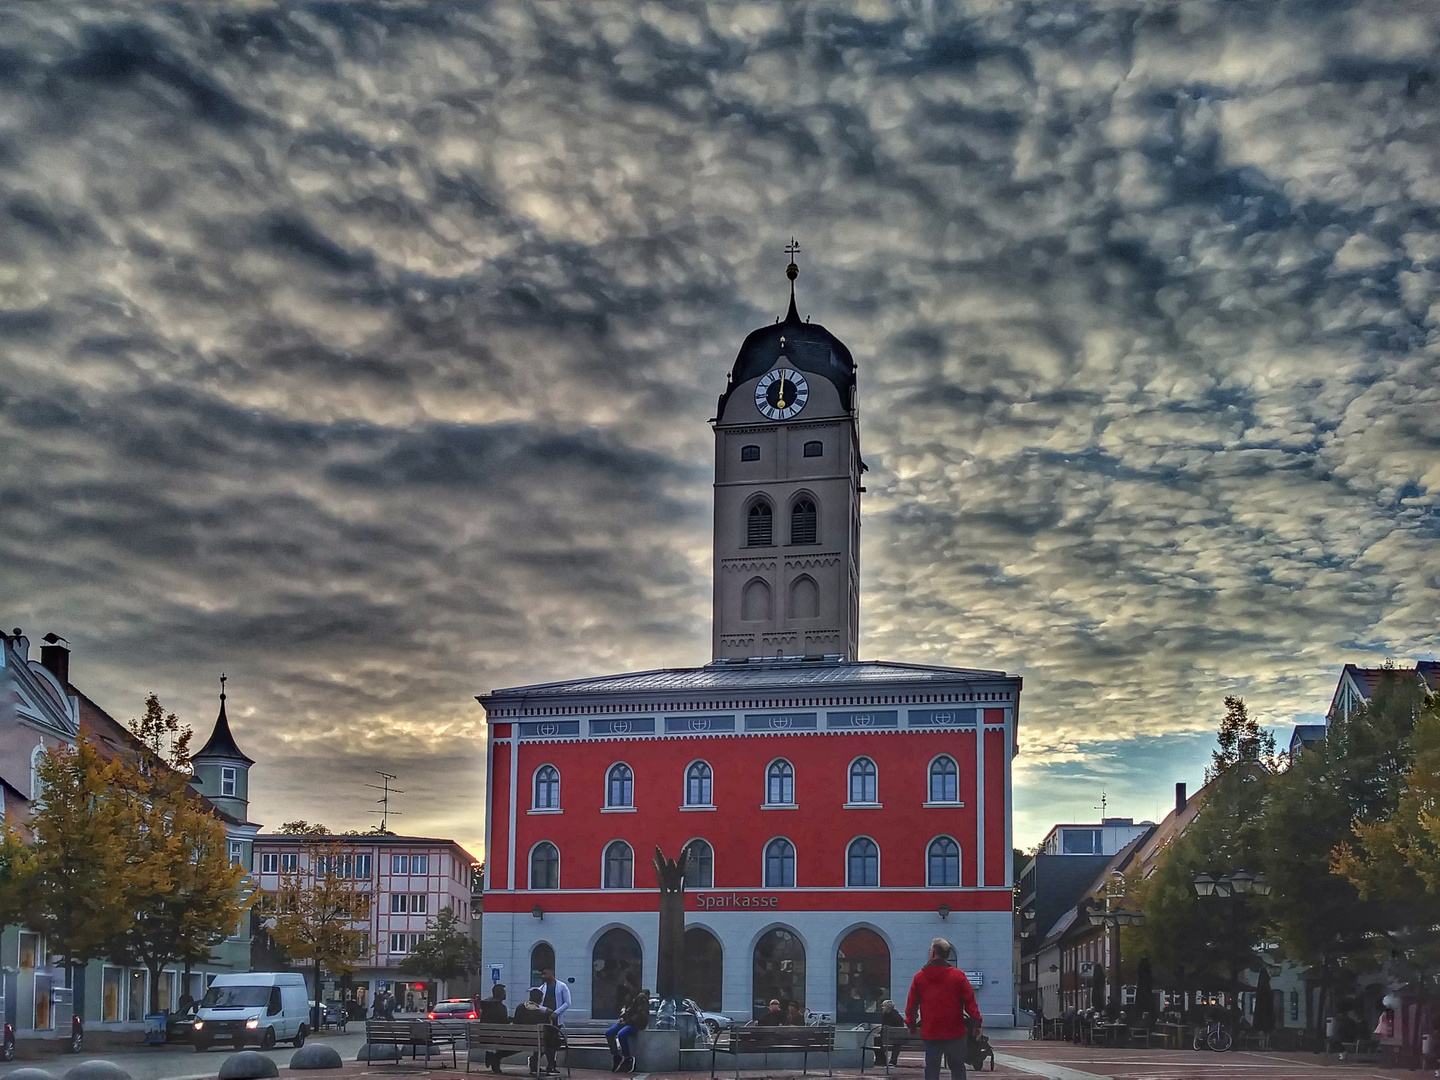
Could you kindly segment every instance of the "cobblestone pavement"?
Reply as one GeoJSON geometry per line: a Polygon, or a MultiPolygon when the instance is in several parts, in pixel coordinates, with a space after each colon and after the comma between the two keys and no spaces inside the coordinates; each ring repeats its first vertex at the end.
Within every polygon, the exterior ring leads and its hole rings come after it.
{"type": "Polygon", "coordinates": [[[1411,1070],[1383,1069],[1374,1065],[1339,1063],[1336,1058],[1313,1054],[1250,1051],[1219,1053],[1210,1052],[1092,1048],[1052,1042],[996,1044],[997,1058],[1018,1073],[1045,1077],[1049,1080],[1244,1080],[1411,1080],[1423,1074],[1411,1070]]]}

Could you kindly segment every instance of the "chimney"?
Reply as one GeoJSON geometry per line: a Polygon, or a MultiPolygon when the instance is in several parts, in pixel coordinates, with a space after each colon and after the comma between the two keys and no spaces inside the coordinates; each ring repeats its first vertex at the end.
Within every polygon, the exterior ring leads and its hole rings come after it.
{"type": "Polygon", "coordinates": [[[1175,812],[1177,816],[1184,812],[1187,804],[1187,790],[1185,782],[1178,782],[1175,786],[1175,812]]]}
{"type": "Polygon", "coordinates": [[[41,665],[55,676],[63,686],[68,685],[70,650],[64,645],[59,643],[65,640],[53,634],[47,634],[43,640],[40,655],[41,665]]]}

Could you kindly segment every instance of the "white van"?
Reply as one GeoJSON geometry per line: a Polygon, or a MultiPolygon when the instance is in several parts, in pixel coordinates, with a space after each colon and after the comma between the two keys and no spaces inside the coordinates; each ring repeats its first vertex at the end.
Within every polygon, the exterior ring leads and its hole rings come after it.
{"type": "Polygon", "coordinates": [[[302,1046],[309,1031],[308,996],[304,976],[298,973],[252,973],[217,975],[201,1001],[193,1028],[192,1042],[197,1051],[205,1051],[215,1042],[229,1042],[237,1049],[249,1044],[257,1044],[263,1049],[269,1049],[279,1041],[290,1040],[297,1047],[302,1046]]]}

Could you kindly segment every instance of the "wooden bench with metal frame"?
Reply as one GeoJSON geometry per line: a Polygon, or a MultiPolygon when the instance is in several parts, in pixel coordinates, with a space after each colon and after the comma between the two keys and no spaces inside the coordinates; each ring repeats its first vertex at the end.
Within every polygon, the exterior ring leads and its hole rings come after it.
{"type": "Polygon", "coordinates": [[[833,1055],[836,1029],[834,1025],[800,1026],[747,1026],[729,1029],[728,1038],[723,1045],[718,1039],[712,1046],[711,1078],[715,1077],[716,1054],[725,1053],[734,1057],[736,1080],[740,1077],[739,1055],[744,1054],[764,1054],[768,1058],[769,1053],[802,1053],[802,1073],[808,1072],[808,1057],[810,1053],[825,1053],[827,1058],[827,1076],[833,1076],[833,1055]]]}
{"type": "MultiPolygon", "coordinates": [[[[396,1060],[400,1057],[402,1047],[410,1047],[412,1059],[416,1057],[416,1051],[422,1044],[426,1046],[428,1064],[430,1031],[422,1029],[426,1022],[406,1020],[397,1021],[385,1020],[367,1020],[365,1027],[367,1049],[376,1045],[393,1045],[396,1049],[396,1060]]],[[[367,1052],[366,1065],[372,1064],[377,1060],[372,1053],[367,1052]]]]}
{"type": "Polygon", "coordinates": [[[483,1064],[484,1057],[477,1058],[477,1052],[495,1053],[500,1055],[496,1068],[501,1067],[504,1057],[516,1054],[536,1055],[537,1069],[540,1063],[539,1055],[545,1051],[542,1029],[550,1025],[520,1025],[471,1021],[465,1025],[465,1036],[467,1047],[467,1073],[471,1071],[470,1066],[478,1060],[483,1064]]]}
{"type": "Polygon", "coordinates": [[[876,1053],[875,1067],[879,1068],[883,1062],[887,1077],[892,1067],[889,1060],[889,1051],[918,1046],[923,1047],[923,1038],[917,1033],[912,1033],[905,1027],[897,1025],[876,1025],[871,1032],[875,1037],[875,1043],[862,1045],[861,1054],[861,1073],[865,1073],[867,1054],[876,1053]]]}

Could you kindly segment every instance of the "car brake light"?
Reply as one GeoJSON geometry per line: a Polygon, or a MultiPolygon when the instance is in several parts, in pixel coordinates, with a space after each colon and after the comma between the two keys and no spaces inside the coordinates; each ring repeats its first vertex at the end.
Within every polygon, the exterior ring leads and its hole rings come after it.
{"type": "Polygon", "coordinates": [[[474,1011],[467,1014],[467,1019],[478,1019],[477,1015],[474,1011]]]}
{"type": "Polygon", "coordinates": [[[427,1015],[427,1019],[432,1020],[436,1018],[436,1014],[433,1012],[429,1012],[427,1015]]]}

